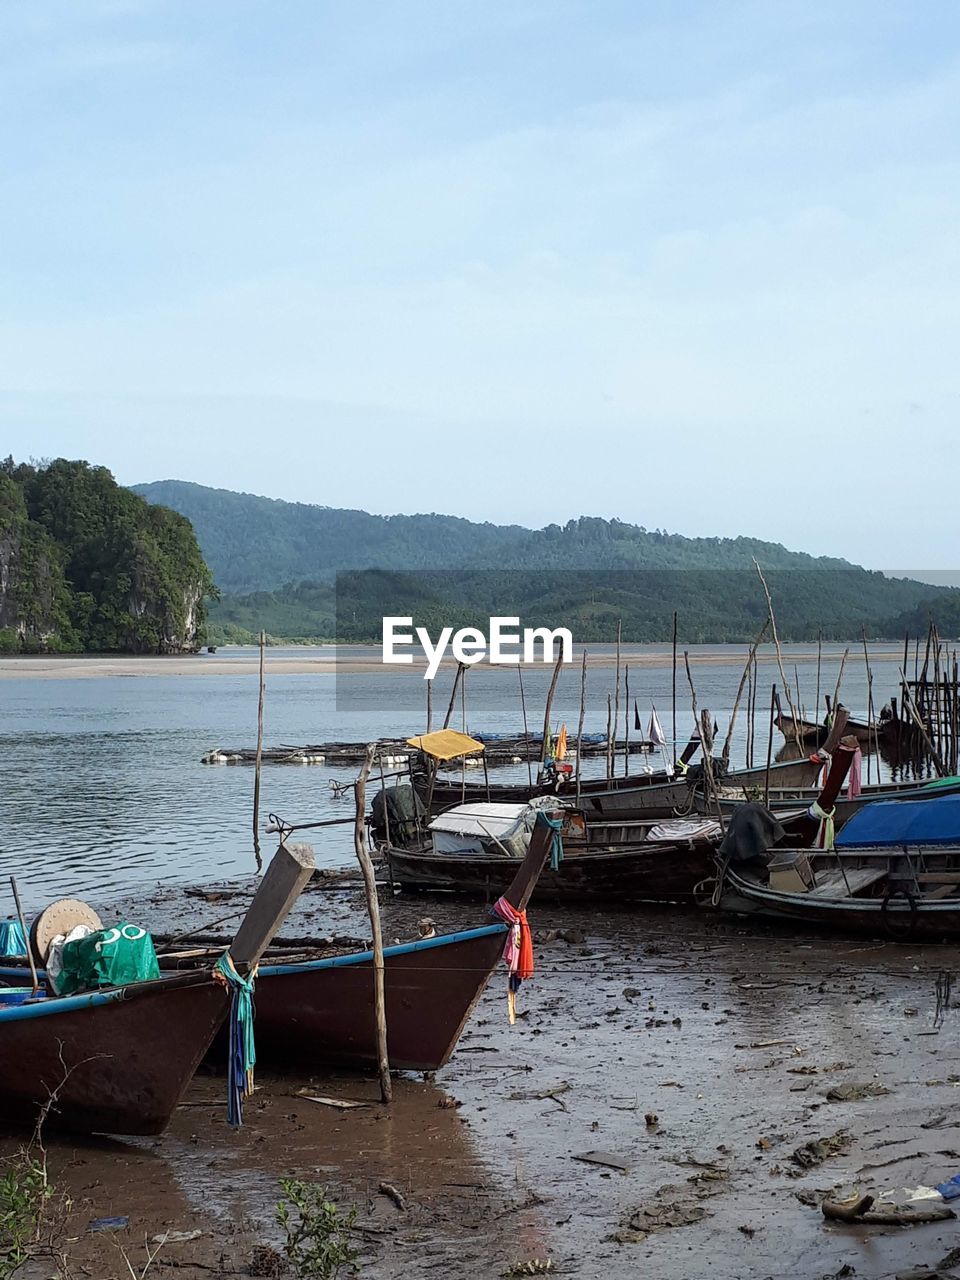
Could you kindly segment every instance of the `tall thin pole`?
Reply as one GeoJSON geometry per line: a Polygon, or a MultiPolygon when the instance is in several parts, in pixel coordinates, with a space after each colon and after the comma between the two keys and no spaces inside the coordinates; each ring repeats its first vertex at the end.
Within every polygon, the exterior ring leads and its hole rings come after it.
{"type": "Polygon", "coordinates": [[[817,673],[816,688],[816,696],[813,717],[815,723],[819,722],[819,704],[821,689],[822,647],[822,626],[818,631],[817,673]]]}
{"type": "MultiPolygon", "coordinates": [[[[460,682],[461,708],[461,732],[466,736],[466,715],[465,686],[466,666],[463,665],[460,682]]],[[[461,760],[462,803],[465,803],[466,797],[466,756],[464,755],[461,760]]]]}
{"type": "Polygon", "coordinates": [[[262,760],[264,715],[265,680],[264,669],[265,641],[265,631],[261,629],[259,640],[259,680],[257,745],[256,752],[252,822],[254,851],[258,872],[262,866],[259,836],[259,818],[262,760]]]}
{"type": "Polygon", "coordinates": [[[465,667],[462,663],[458,663],[457,671],[456,671],[449,701],[443,724],[444,729],[448,728],[455,704],[458,685],[465,667]]]}
{"type": "Polygon", "coordinates": [[[768,737],[764,791],[764,805],[769,807],[770,774],[772,755],[774,717],[777,689],[775,682],[772,687],[768,731],[768,737]]]}
{"type": "Polygon", "coordinates": [[[611,747],[611,768],[609,772],[612,777],[615,772],[616,750],[615,740],[618,729],[621,679],[621,645],[622,619],[618,619],[616,650],[616,670],[615,693],[613,712],[613,743],[611,747]]]}
{"type": "Polygon", "coordinates": [[[34,995],[39,991],[39,984],[38,975],[28,934],[17,884],[15,877],[11,875],[10,883],[20,927],[24,937],[32,980],[34,995]]]}
{"type": "Polygon", "coordinates": [[[587,653],[585,649],[582,656],[581,690],[577,742],[576,782],[576,801],[578,806],[580,801],[582,745],[586,695],[587,665],[587,653]]]}
{"type": "Polygon", "coordinates": [[[613,748],[612,739],[614,730],[612,726],[612,695],[607,693],[607,721],[606,744],[606,774],[608,780],[612,778],[613,770],[613,748]]]}
{"type": "Polygon", "coordinates": [[[563,657],[563,648],[560,646],[545,704],[541,753],[541,767],[546,763],[547,743],[553,699],[562,669],[563,657]]]}
{"type": "Polygon", "coordinates": [[[426,680],[426,732],[430,733],[432,729],[432,680],[426,680]]]}
{"type": "Polygon", "coordinates": [[[523,723],[525,747],[528,775],[528,783],[531,788],[533,787],[531,754],[530,756],[532,745],[530,742],[522,676],[522,664],[518,661],[518,676],[523,723]]]}
{"type": "Polygon", "coordinates": [[[629,673],[629,664],[625,664],[625,708],[624,723],[625,727],[624,752],[624,777],[628,777],[629,771],[630,708],[629,673]]]}
{"type": "Polygon", "coordinates": [[[378,1066],[382,1101],[388,1105],[392,1099],[392,1081],[390,1073],[385,1006],[385,979],[383,941],[374,867],[366,843],[365,806],[366,783],[378,743],[372,742],[367,745],[364,761],[355,785],[355,815],[354,836],[355,850],[363,876],[367,908],[372,931],[373,949],[374,1009],[378,1066]]]}
{"type": "Polygon", "coordinates": [[[675,766],[677,758],[677,658],[678,632],[678,613],[674,610],[673,619],[672,644],[672,758],[675,766]]]}

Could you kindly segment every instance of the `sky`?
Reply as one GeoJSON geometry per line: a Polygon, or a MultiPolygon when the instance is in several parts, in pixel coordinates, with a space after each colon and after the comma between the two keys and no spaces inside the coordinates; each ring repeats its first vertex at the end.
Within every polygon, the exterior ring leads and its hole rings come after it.
{"type": "Polygon", "coordinates": [[[956,568],[960,318],[960,7],[951,0],[720,0],[403,0],[282,0],[2,0],[0,17],[0,452],[18,457],[88,457],[128,483],[173,477],[295,500],[385,512],[438,511],[533,526],[589,513],[691,535],[756,536],[882,568],[956,568]]]}

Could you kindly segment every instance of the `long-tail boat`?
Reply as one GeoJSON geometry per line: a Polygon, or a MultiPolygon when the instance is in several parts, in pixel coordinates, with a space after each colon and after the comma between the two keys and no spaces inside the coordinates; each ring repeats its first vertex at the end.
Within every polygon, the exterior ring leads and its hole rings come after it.
{"type": "Polygon", "coordinates": [[[723,869],[719,905],[723,910],[742,915],[759,915],[777,920],[821,926],[842,932],[909,939],[957,939],[960,935],[960,795],[952,794],[933,799],[881,801],[869,804],[853,815],[836,837],[833,849],[774,848],[764,857],[740,863],[731,860],[723,869]]]}
{"type": "MultiPolygon", "coordinates": [[[[165,1128],[228,1013],[231,997],[226,985],[215,981],[210,967],[193,972],[169,974],[153,980],[66,997],[44,996],[0,1009],[0,1122],[16,1125],[32,1124],[42,1110],[45,1125],[74,1131],[125,1134],[157,1134],[165,1128]]],[[[238,931],[232,948],[238,970],[253,965],[281,923],[313,867],[312,853],[283,851],[284,857],[274,859],[238,931]]],[[[24,981],[24,971],[9,975],[24,981]]]]}
{"type": "MultiPolygon", "coordinates": [[[[537,899],[622,902],[692,900],[695,886],[708,875],[721,830],[719,824],[707,818],[635,821],[617,826],[629,838],[627,843],[603,841],[610,828],[606,823],[599,831],[579,812],[564,812],[563,857],[558,866],[544,868],[537,885],[537,899]]],[[[423,839],[407,846],[385,845],[382,850],[392,882],[405,889],[423,891],[452,891],[496,897],[511,878],[517,859],[515,833],[530,825],[537,805],[499,805],[480,802],[456,807],[432,819],[423,839]]]]}
{"type": "MultiPolygon", "coordinates": [[[[260,962],[256,985],[256,1041],[258,1062],[282,1066],[295,1063],[310,1068],[375,1068],[377,1064],[374,1006],[374,956],[370,950],[354,952],[268,950],[260,962]]],[[[394,1069],[434,1071],[447,1062],[463,1029],[503,953],[508,926],[499,922],[384,948],[386,1018],[390,1064],[394,1069]]],[[[553,830],[540,823],[503,896],[518,911],[525,910],[550,851],[553,830]]],[[[198,964],[195,952],[187,956],[161,953],[158,957],[163,968],[185,967],[170,983],[203,981],[186,967],[198,964]]],[[[0,980],[23,982],[25,974],[21,967],[0,968],[0,980]]],[[[297,828],[282,826],[284,837],[297,828]]]]}
{"type": "MultiPolygon", "coordinates": [[[[375,1034],[373,953],[365,951],[347,954],[268,960],[261,964],[257,981],[257,1051],[260,1062],[296,1062],[309,1067],[375,1068],[377,1061],[375,1034]]],[[[507,925],[497,922],[483,926],[384,948],[386,1021],[389,1061],[395,1069],[430,1071],[446,1064],[505,947],[507,925]]],[[[534,829],[527,852],[510,879],[503,896],[517,912],[525,910],[550,853],[553,830],[541,822],[534,829]]]]}

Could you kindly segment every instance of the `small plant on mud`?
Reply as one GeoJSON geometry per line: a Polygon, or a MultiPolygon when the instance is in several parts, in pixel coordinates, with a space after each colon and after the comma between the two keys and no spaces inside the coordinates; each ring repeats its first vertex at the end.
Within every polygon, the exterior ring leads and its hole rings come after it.
{"type": "Polygon", "coordinates": [[[12,1277],[24,1262],[35,1254],[40,1244],[45,1206],[53,1193],[47,1179],[45,1161],[24,1149],[0,1167],[0,1280],[12,1277]]]}
{"type": "Polygon", "coordinates": [[[299,1280],[336,1280],[343,1270],[348,1274],[356,1274],[356,1262],[359,1252],[351,1246],[351,1234],[357,1215],[355,1207],[344,1213],[328,1198],[326,1187],[297,1179],[287,1179],[280,1182],[283,1197],[276,1206],[276,1221],[285,1234],[284,1252],[299,1280]]]}

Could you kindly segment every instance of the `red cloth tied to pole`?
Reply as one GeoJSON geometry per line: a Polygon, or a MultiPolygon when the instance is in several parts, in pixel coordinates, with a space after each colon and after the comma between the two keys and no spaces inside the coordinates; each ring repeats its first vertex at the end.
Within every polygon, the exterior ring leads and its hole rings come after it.
{"type": "Polygon", "coordinates": [[[518,911],[502,896],[494,905],[493,912],[509,926],[503,957],[510,972],[508,987],[508,1014],[511,1025],[516,1021],[516,994],[522,982],[534,974],[534,960],[532,936],[525,911],[518,911]]]}

